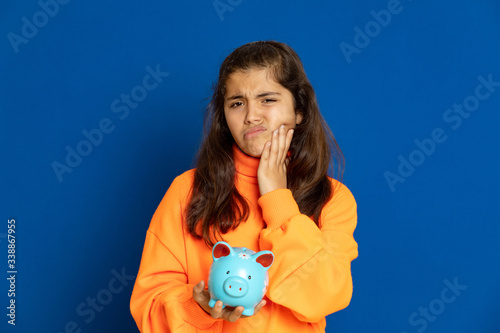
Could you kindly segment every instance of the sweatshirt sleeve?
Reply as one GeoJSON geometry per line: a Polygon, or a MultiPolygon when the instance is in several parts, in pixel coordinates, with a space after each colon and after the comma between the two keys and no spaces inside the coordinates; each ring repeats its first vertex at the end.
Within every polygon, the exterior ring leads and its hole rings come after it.
{"type": "Polygon", "coordinates": [[[281,189],[269,192],[258,199],[266,226],[260,237],[260,249],[273,251],[276,259],[269,271],[270,281],[267,294],[270,300],[291,310],[299,320],[307,322],[318,322],[326,316],[347,307],[351,300],[352,292],[351,261],[358,256],[357,244],[353,238],[353,234],[357,221],[357,207],[353,196],[345,185],[333,180],[334,194],[328,203],[323,208],[320,219],[321,229],[307,216],[300,213],[298,206],[289,189],[281,189]]]}
{"type": "Polygon", "coordinates": [[[186,258],[182,217],[183,197],[186,192],[186,182],[180,181],[178,176],[174,181],[167,192],[154,215],[147,233],[140,266],[132,294],[130,305],[131,312],[141,333],[174,332],[180,330],[185,331],[210,332],[219,331],[218,326],[220,320],[214,319],[197,304],[192,297],[193,284],[188,284],[186,269],[186,258]]]}

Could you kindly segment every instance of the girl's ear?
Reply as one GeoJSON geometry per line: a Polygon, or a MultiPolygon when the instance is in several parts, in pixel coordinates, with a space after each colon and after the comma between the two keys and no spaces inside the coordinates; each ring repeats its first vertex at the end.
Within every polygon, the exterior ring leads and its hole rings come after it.
{"type": "Polygon", "coordinates": [[[300,124],[301,123],[303,119],[303,115],[302,115],[301,111],[296,111],[296,125],[300,124]]]}
{"type": "Polygon", "coordinates": [[[255,261],[260,264],[265,268],[269,268],[272,264],[274,260],[274,256],[272,252],[268,251],[261,251],[253,255],[255,257],[255,261]]]}
{"type": "Polygon", "coordinates": [[[232,250],[231,246],[228,243],[221,241],[215,244],[212,251],[212,256],[214,261],[218,260],[219,258],[227,256],[231,254],[232,250]]]}

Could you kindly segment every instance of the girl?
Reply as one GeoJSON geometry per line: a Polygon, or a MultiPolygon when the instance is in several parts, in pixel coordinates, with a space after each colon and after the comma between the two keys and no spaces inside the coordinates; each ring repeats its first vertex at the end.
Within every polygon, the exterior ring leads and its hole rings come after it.
{"type": "Polygon", "coordinates": [[[349,305],[352,293],[351,262],[357,256],[357,244],[352,236],[357,220],[356,203],[351,193],[342,183],[327,176],[333,155],[338,177],[343,173],[343,158],[337,143],[319,111],[314,91],[294,50],[281,42],[268,41],[249,43],[234,50],[222,63],[212,99],[207,108],[205,137],[198,154],[197,167],[175,178],[154,215],[147,233],[140,267],[131,299],[131,312],[141,332],[325,332],[326,316],[349,305]],[[256,251],[271,250],[276,258],[269,272],[268,292],[251,317],[242,316],[243,307],[223,308],[220,300],[211,309],[205,283],[212,262],[211,247],[218,240],[224,240],[233,246],[246,247],[256,251]]]}

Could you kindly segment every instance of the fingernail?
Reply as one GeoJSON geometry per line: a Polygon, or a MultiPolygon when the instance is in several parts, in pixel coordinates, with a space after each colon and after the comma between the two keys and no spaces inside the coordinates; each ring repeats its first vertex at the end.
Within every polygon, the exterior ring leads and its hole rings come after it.
{"type": "Polygon", "coordinates": [[[282,123],[281,128],[285,128],[285,125],[283,124],[282,123]]]}
{"type": "Polygon", "coordinates": [[[275,135],[279,134],[278,133],[278,130],[276,130],[272,133],[275,135]]]}

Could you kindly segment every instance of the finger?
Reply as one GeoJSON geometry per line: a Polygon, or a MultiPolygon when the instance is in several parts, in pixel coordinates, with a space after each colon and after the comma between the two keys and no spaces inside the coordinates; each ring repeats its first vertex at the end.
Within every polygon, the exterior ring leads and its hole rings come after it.
{"type": "Polygon", "coordinates": [[[204,287],[204,282],[202,279],[200,282],[193,287],[193,291],[195,291],[197,293],[201,293],[203,291],[204,287]]]}
{"type": "Polygon", "coordinates": [[[264,161],[267,162],[269,159],[270,153],[271,141],[268,141],[264,146],[261,156],[261,164],[263,160],[264,161]]]}
{"type": "Polygon", "coordinates": [[[222,306],[223,304],[221,300],[217,301],[213,308],[212,308],[210,313],[213,318],[216,319],[220,318],[222,314],[222,306]]]}
{"type": "Polygon", "coordinates": [[[285,152],[283,157],[285,162],[286,159],[287,161],[288,156],[288,152],[290,148],[290,147],[294,132],[294,129],[291,129],[287,131],[286,137],[285,152]]]}
{"type": "Polygon", "coordinates": [[[279,148],[278,159],[277,161],[278,165],[282,165],[284,162],[286,155],[286,148],[287,132],[284,124],[280,126],[279,131],[279,148]]]}
{"type": "Polygon", "coordinates": [[[238,320],[241,316],[243,312],[244,308],[245,307],[239,306],[234,309],[234,310],[230,312],[228,316],[227,321],[234,322],[238,320]]]}
{"type": "Polygon", "coordinates": [[[264,300],[262,300],[254,309],[254,315],[259,312],[262,307],[266,305],[266,301],[264,300]]]}
{"type": "Polygon", "coordinates": [[[292,141],[294,129],[289,129],[284,136],[284,142],[282,143],[284,147],[283,150],[283,155],[281,155],[280,164],[281,165],[283,166],[285,170],[289,163],[288,152],[290,149],[290,145],[292,141]]]}
{"type": "Polygon", "coordinates": [[[193,298],[198,302],[202,301],[203,297],[203,294],[202,294],[204,287],[204,282],[203,280],[201,281],[193,287],[193,298]]]}
{"type": "Polygon", "coordinates": [[[279,129],[275,129],[277,130],[273,131],[271,142],[271,149],[269,161],[269,164],[272,165],[276,164],[278,160],[279,148],[279,129]]]}

